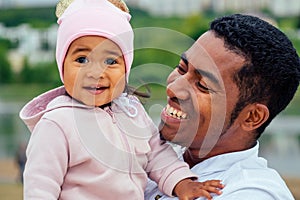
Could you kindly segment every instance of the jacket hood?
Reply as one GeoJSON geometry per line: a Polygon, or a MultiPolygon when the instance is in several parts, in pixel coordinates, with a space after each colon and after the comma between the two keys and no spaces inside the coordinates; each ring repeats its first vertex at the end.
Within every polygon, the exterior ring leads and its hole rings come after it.
{"type": "MultiPolygon", "coordinates": [[[[41,118],[45,113],[58,108],[66,107],[90,109],[94,109],[94,106],[88,106],[77,101],[66,95],[66,91],[64,86],[62,86],[51,90],[38,96],[26,104],[21,110],[19,114],[20,118],[22,119],[29,129],[31,133],[35,126],[41,118]]],[[[115,112],[124,112],[127,116],[132,118],[136,117],[138,113],[139,101],[136,97],[130,95],[128,96],[125,92],[117,98],[112,101],[111,109],[115,112]]]]}
{"type": "Polygon", "coordinates": [[[41,118],[45,113],[58,108],[63,107],[86,107],[86,106],[75,101],[74,101],[69,97],[65,95],[66,93],[65,88],[62,86],[51,90],[36,97],[25,105],[21,110],[19,114],[20,118],[22,119],[29,129],[31,131],[33,130],[35,126],[41,118]],[[59,97],[61,98],[56,98],[59,97]]]}

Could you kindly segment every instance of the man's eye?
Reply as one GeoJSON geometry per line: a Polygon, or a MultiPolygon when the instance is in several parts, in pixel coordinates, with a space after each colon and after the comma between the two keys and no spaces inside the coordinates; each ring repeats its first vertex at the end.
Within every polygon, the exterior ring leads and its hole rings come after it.
{"type": "Polygon", "coordinates": [[[108,60],[107,58],[104,62],[105,64],[110,65],[117,64],[117,63],[116,59],[110,58],[108,60]]]}
{"type": "Polygon", "coordinates": [[[209,88],[204,85],[200,82],[197,82],[196,84],[198,88],[205,91],[205,92],[209,92],[211,90],[209,88]]]}
{"type": "Polygon", "coordinates": [[[186,73],[186,71],[181,65],[177,65],[176,67],[178,72],[182,75],[186,73]]]}
{"type": "Polygon", "coordinates": [[[89,60],[85,57],[80,57],[76,59],[76,62],[83,64],[85,64],[89,62],[89,60]]]}

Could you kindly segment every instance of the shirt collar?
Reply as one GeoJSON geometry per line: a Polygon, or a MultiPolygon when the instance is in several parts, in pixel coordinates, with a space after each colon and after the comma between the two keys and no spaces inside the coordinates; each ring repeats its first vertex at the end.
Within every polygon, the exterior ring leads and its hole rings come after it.
{"type": "Polygon", "coordinates": [[[226,170],[236,163],[249,158],[252,157],[258,157],[259,142],[257,142],[257,144],[253,147],[247,150],[223,154],[215,156],[201,162],[194,166],[191,170],[195,173],[197,173],[200,177],[203,175],[214,173],[218,171],[224,171],[226,170]]]}

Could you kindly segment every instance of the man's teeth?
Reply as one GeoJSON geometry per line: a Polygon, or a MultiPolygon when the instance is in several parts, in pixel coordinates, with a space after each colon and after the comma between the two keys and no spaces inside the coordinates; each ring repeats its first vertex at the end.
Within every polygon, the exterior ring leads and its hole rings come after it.
{"type": "Polygon", "coordinates": [[[166,107],[166,111],[167,115],[177,119],[185,119],[187,118],[187,114],[183,112],[172,107],[168,104],[166,107]]]}

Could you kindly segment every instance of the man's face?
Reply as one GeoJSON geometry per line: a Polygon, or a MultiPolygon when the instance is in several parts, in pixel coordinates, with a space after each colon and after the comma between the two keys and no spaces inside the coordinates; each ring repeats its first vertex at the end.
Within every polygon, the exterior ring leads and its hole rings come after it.
{"type": "Polygon", "coordinates": [[[207,32],[200,37],[190,49],[183,54],[178,66],[169,76],[167,82],[167,87],[168,105],[163,111],[161,116],[162,120],[160,127],[162,136],[167,140],[190,148],[191,149],[195,148],[203,150],[203,154],[210,152],[213,147],[219,142],[219,138],[228,131],[227,127],[229,123],[231,113],[238,99],[238,89],[232,79],[233,73],[242,66],[244,62],[243,58],[225,49],[223,40],[216,38],[212,32],[207,32]]]}

